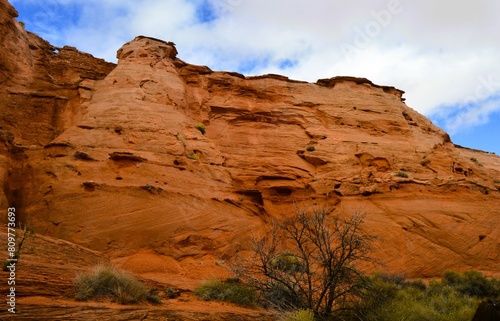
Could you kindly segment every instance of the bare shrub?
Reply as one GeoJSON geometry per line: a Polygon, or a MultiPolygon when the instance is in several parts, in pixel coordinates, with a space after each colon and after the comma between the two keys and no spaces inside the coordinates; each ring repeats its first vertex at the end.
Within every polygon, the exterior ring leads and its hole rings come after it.
{"type": "Polygon", "coordinates": [[[274,309],[287,311],[306,310],[312,311],[318,319],[325,319],[335,315],[339,315],[351,309],[364,292],[365,283],[363,274],[358,268],[358,263],[369,261],[369,244],[374,238],[361,230],[364,215],[356,214],[346,218],[339,215],[329,214],[324,210],[315,210],[309,214],[305,211],[297,209],[294,215],[274,222],[269,232],[263,237],[253,241],[254,256],[235,265],[235,271],[241,280],[257,289],[264,305],[274,309]]]}

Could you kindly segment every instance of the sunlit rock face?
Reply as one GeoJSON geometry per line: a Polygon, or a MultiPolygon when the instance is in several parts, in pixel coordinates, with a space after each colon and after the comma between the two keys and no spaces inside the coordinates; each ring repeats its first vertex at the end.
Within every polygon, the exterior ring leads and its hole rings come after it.
{"type": "Polygon", "coordinates": [[[378,237],[373,246],[373,255],[381,264],[372,269],[418,277],[440,276],[444,271],[476,269],[498,277],[500,269],[500,158],[496,155],[454,146],[447,134],[405,104],[402,91],[392,87],[376,85],[364,78],[336,77],[312,83],[297,81],[278,75],[248,77],[232,72],[214,72],[207,67],[191,65],[179,59],[174,43],[141,36],[125,44],[117,53],[118,65],[111,64],[70,47],[56,48],[20,27],[15,19],[16,11],[4,0],[0,0],[1,67],[0,108],[0,201],[3,209],[16,205],[21,221],[30,221],[38,234],[86,248],[85,257],[94,253],[105,256],[139,275],[152,275],[158,280],[191,288],[195,281],[228,272],[224,263],[247,249],[253,236],[264,233],[273,219],[287,215],[299,208],[322,208],[344,215],[365,213],[365,231],[378,237]]]}

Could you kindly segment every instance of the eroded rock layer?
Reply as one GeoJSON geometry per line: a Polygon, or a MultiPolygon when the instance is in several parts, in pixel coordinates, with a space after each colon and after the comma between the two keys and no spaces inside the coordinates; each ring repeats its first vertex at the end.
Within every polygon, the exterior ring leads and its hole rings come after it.
{"type": "Polygon", "coordinates": [[[372,254],[383,264],[378,269],[393,273],[403,273],[411,277],[434,277],[446,271],[475,269],[497,277],[500,272],[500,158],[496,155],[454,145],[447,134],[404,103],[403,92],[395,88],[375,85],[366,79],[343,77],[319,80],[315,83],[296,81],[277,75],[250,77],[231,72],[214,72],[207,67],[191,65],[179,59],[173,43],[142,36],[135,38],[117,51],[118,65],[111,64],[70,47],[56,48],[33,34],[25,32],[15,19],[17,12],[4,0],[0,0],[0,83],[0,173],[2,210],[15,205],[21,222],[31,222],[37,234],[63,240],[103,255],[131,271],[158,281],[192,288],[197,281],[221,273],[234,254],[248,247],[250,237],[264,230],[272,218],[288,214],[298,206],[331,208],[346,215],[355,212],[366,213],[365,229],[378,238],[372,254]]]}

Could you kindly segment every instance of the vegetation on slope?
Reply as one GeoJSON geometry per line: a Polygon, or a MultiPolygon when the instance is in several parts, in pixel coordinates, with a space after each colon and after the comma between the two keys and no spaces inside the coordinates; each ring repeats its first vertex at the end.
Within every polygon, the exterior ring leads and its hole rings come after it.
{"type": "Polygon", "coordinates": [[[104,297],[109,297],[113,301],[123,304],[139,303],[143,301],[147,300],[153,303],[159,303],[161,300],[158,295],[149,290],[145,285],[140,282],[132,275],[124,271],[118,269],[110,265],[102,264],[98,264],[90,271],[77,275],[74,283],[76,291],[75,298],[82,301],[100,299],[104,297]]]}
{"type": "Polygon", "coordinates": [[[432,280],[426,283],[421,280],[408,281],[402,276],[390,276],[382,274],[367,276],[355,267],[370,260],[369,250],[372,237],[362,231],[363,216],[341,217],[320,210],[309,214],[304,211],[297,211],[294,215],[273,223],[270,231],[262,238],[254,240],[254,257],[239,263],[234,267],[239,280],[229,282],[211,281],[202,285],[196,292],[201,298],[226,301],[249,306],[257,305],[280,312],[284,320],[325,320],[374,321],[378,320],[453,321],[471,321],[480,302],[488,298],[500,299],[500,280],[486,278],[483,274],[473,271],[463,273],[447,272],[441,280],[432,280]]]}

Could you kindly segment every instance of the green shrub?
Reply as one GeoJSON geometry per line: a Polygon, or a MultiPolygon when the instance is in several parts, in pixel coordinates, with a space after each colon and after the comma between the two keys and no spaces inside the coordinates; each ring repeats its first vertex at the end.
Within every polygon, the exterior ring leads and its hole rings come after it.
{"type": "Polygon", "coordinates": [[[256,301],[256,292],[251,288],[237,281],[229,281],[223,282],[219,280],[211,280],[203,283],[197,288],[195,290],[195,294],[202,299],[207,301],[212,300],[229,302],[243,306],[254,306],[256,301]]]}
{"type": "Polygon", "coordinates": [[[315,151],[315,147],[313,146],[307,146],[306,150],[310,152],[311,152],[315,151]]]}
{"type": "Polygon", "coordinates": [[[415,281],[410,281],[406,283],[406,286],[408,286],[416,288],[421,290],[424,291],[427,289],[427,285],[421,280],[413,280],[415,281]]]}
{"type": "Polygon", "coordinates": [[[376,274],[375,276],[367,278],[369,286],[367,292],[366,298],[364,304],[369,307],[375,306],[379,306],[394,299],[397,296],[398,292],[402,287],[398,277],[395,277],[391,275],[381,274],[376,274]]]}
{"type": "Polygon", "coordinates": [[[175,288],[170,287],[165,290],[165,297],[171,299],[173,299],[179,297],[181,295],[181,291],[175,289],[175,288]]]}
{"type": "MultiPolygon", "coordinates": [[[[11,259],[16,259],[19,261],[20,256],[22,251],[24,242],[29,238],[35,236],[35,232],[29,221],[26,223],[21,225],[19,228],[21,232],[21,236],[18,230],[14,232],[17,243],[18,241],[17,247],[10,258],[11,259]]],[[[8,260],[5,260],[2,266],[2,270],[6,272],[10,270],[9,269],[8,266],[12,263],[8,260]]]]}
{"type": "Polygon", "coordinates": [[[200,131],[204,136],[206,132],[206,130],[205,125],[202,123],[197,123],[195,126],[196,129],[200,131]]]}
{"type": "Polygon", "coordinates": [[[74,282],[76,290],[75,298],[80,301],[84,301],[92,299],[100,299],[104,297],[109,297],[113,300],[121,304],[128,304],[141,302],[147,300],[153,303],[158,303],[161,301],[159,297],[155,292],[151,292],[145,285],[140,282],[132,275],[126,272],[119,270],[112,266],[104,264],[98,264],[90,271],[78,274],[74,282]]]}
{"type": "Polygon", "coordinates": [[[273,268],[280,271],[288,273],[300,272],[303,268],[299,258],[296,254],[289,252],[283,252],[278,254],[271,260],[270,265],[273,268]]]}
{"type": "Polygon", "coordinates": [[[146,300],[150,302],[150,303],[157,304],[161,304],[161,297],[157,290],[153,289],[152,291],[151,289],[147,295],[146,300]]]}
{"type": "Polygon", "coordinates": [[[359,310],[363,310],[364,320],[371,321],[379,320],[390,321],[402,320],[417,321],[467,321],[471,320],[479,301],[483,297],[493,297],[499,293],[499,281],[495,279],[487,279],[480,272],[471,271],[461,274],[454,272],[447,272],[441,281],[431,280],[428,285],[419,280],[413,281],[408,281],[398,276],[374,275],[370,280],[369,298],[359,310]]]}
{"type": "Polygon", "coordinates": [[[483,166],[482,163],[481,163],[475,158],[470,158],[471,161],[475,163],[475,164],[479,166],[483,166]]]}
{"type": "Polygon", "coordinates": [[[314,321],[314,315],[313,311],[309,310],[296,310],[298,311],[289,312],[284,315],[284,317],[283,321],[314,321]]]}
{"type": "Polygon", "coordinates": [[[481,273],[477,271],[468,271],[462,274],[453,271],[445,272],[443,279],[443,284],[450,286],[463,295],[472,296],[479,298],[494,298],[500,295],[500,281],[496,279],[488,279],[481,273]]]}
{"type": "Polygon", "coordinates": [[[409,177],[407,173],[404,171],[400,171],[396,173],[393,175],[400,177],[407,178],[409,177]]]}
{"type": "Polygon", "coordinates": [[[413,287],[409,287],[400,290],[394,299],[379,307],[375,317],[369,320],[377,320],[394,321],[398,320],[419,321],[468,321],[472,319],[477,303],[475,299],[462,296],[452,290],[444,288],[438,292],[430,293],[413,287]]]}

